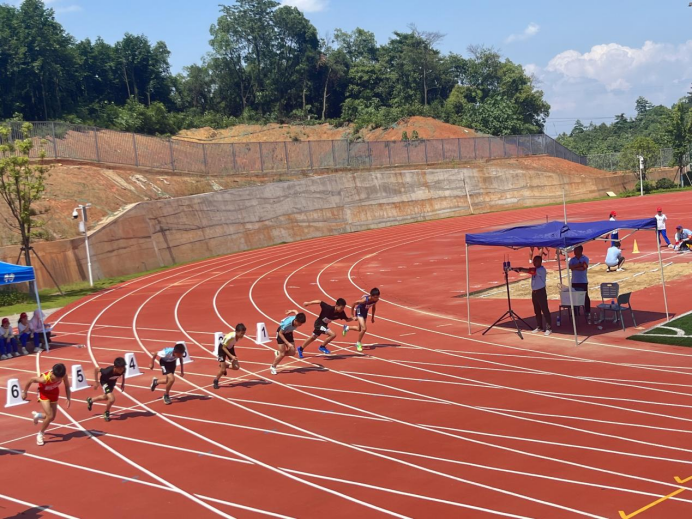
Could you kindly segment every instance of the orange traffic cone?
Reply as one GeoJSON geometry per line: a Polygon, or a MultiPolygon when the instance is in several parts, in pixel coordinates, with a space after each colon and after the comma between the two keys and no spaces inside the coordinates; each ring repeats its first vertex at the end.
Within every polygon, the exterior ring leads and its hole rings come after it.
{"type": "Polygon", "coordinates": [[[635,254],[639,254],[640,252],[638,248],[637,242],[638,241],[634,240],[633,249],[632,253],[635,254]]]}

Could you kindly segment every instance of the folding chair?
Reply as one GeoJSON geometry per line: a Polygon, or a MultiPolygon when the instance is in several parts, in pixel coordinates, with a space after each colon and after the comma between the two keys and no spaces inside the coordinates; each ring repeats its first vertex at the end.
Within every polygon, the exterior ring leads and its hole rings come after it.
{"type": "Polygon", "coordinates": [[[611,306],[611,310],[619,315],[623,330],[625,331],[625,327],[623,315],[623,310],[629,310],[630,312],[634,327],[637,326],[633,310],[630,304],[630,299],[631,293],[630,292],[618,296],[616,305],[611,306]],[[627,307],[623,306],[627,304],[627,307]]]}
{"type": "MultiPolygon", "coordinates": [[[[596,305],[600,312],[600,317],[597,323],[602,323],[605,319],[605,314],[607,310],[616,311],[616,303],[612,305],[611,301],[615,300],[618,296],[619,290],[619,283],[602,283],[600,286],[600,290],[602,301],[603,303],[596,305]],[[605,300],[612,300],[606,303],[605,300]]],[[[616,315],[614,315],[614,320],[615,322],[616,315]]]]}

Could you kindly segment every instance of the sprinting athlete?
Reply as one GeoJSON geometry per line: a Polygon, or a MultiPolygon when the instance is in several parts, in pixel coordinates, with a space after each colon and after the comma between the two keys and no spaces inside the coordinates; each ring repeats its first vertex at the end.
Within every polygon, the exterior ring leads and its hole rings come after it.
{"type": "MultiPolygon", "coordinates": [[[[164,403],[169,406],[172,402],[169,393],[175,381],[175,371],[177,363],[180,359],[181,376],[184,377],[184,373],[183,358],[186,352],[185,344],[178,343],[173,347],[166,348],[152,356],[149,369],[153,369],[157,357],[161,358],[159,361],[163,373],[166,377],[166,386],[165,393],[163,397],[164,403]]],[[[154,391],[159,383],[155,376],[150,387],[151,391],[154,391]]]]}
{"type": "Polygon", "coordinates": [[[359,333],[358,340],[356,344],[357,351],[363,351],[362,340],[367,330],[367,326],[366,323],[369,310],[372,308],[371,321],[373,324],[375,320],[376,305],[380,297],[380,292],[378,288],[373,288],[370,293],[363,296],[352,305],[352,316],[354,316],[358,322],[358,326],[350,326],[346,325],[342,328],[344,337],[349,330],[357,330],[359,333]]]}
{"type": "Polygon", "coordinates": [[[246,327],[242,322],[236,325],[235,329],[224,336],[223,340],[218,352],[219,371],[213,382],[214,389],[219,389],[219,380],[222,376],[227,374],[227,370],[229,366],[227,359],[231,362],[230,367],[233,370],[239,370],[240,367],[238,359],[235,352],[235,346],[236,342],[243,338],[246,332],[246,327]]]}
{"type": "Polygon", "coordinates": [[[97,366],[94,370],[94,378],[95,382],[92,388],[98,389],[100,385],[104,393],[94,398],[89,397],[86,399],[88,410],[91,411],[94,402],[103,401],[107,401],[106,408],[103,417],[106,422],[110,422],[110,410],[115,402],[114,388],[118,380],[122,378],[121,385],[121,391],[124,391],[125,385],[125,381],[126,363],[124,357],[117,357],[112,365],[102,369],[97,366]]]}
{"type": "Polygon", "coordinates": [[[304,313],[301,313],[296,310],[289,310],[286,317],[281,321],[277,330],[277,341],[279,349],[275,353],[275,358],[270,370],[273,375],[277,374],[276,367],[286,355],[292,356],[296,354],[296,350],[294,341],[293,332],[295,330],[306,322],[306,317],[304,313]]]}
{"type": "Polygon", "coordinates": [[[65,389],[68,409],[70,406],[71,395],[69,379],[66,372],[65,364],[59,363],[53,366],[52,369],[28,380],[22,393],[22,399],[27,400],[28,391],[33,383],[38,383],[38,401],[42,408],[44,413],[32,412],[34,425],[38,424],[39,420],[43,420],[41,428],[37,436],[37,445],[44,446],[44,434],[48,426],[55,419],[58,405],[61,384],[65,384],[65,389]]]}
{"type": "Polygon", "coordinates": [[[318,338],[323,334],[327,335],[318,350],[325,354],[331,354],[326,346],[336,337],[336,333],[329,329],[329,323],[334,320],[344,320],[348,322],[354,321],[354,318],[348,317],[344,311],[347,302],[342,298],[338,298],[335,305],[330,305],[320,300],[316,300],[304,303],[303,306],[307,307],[311,305],[320,305],[321,311],[314,324],[314,329],[312,335],[305,341],[303,345],[297,348],[298,357],[302,359],[304,350],[307,346],[318,338]]]}

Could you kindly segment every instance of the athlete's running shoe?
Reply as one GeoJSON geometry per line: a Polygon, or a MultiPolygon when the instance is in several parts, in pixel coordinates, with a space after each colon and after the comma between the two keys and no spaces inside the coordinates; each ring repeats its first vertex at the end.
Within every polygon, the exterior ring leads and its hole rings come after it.
{"type": "Polygon", "coordinates": [[[110,411],[106,411],[103,416],[105,422],[110,422],[111,420],[110,415],[110,411]]]}
{"type": "Polygon", "coordinates": [[[275,367],[273,366],[271,366],[270,369],[271,374],[273,375],[277,375],[277,371],[275,367]]]}
{"type": "Polygon", "coordinates": [[[297,354],[299,359],[303,359],[303,347],[300,347],[300,345],[297,349],[297,354]]]}
{"type": "Polygon", "coordinates": [[[324,346],[320,346],[319,349],[319,351],[325,354],[330,354],[330,350],[328,349],[324,346]]]}
{"type": "Polygon", "coordinates": [[[158,384],[158,380],[157,378],[153,378],[150,388],[153,392],[156,388],[158,384]]]}
{"type": "Polygon", "coordinates": [[[44,444],[44,436],[42,432],[39,432],[37,435],[37,441],[36,441],[38,446],[43,446],[44,444]]]}
{"type": "Polygon", "coordinates": [[[343,328],[342,335],[345,337],[349,329],[349,325],[344,325],[343,328]]]}
{"type": "Polygon", "coordinates": [[[214,379],[213,382],[213,388],[215,389],[219,389],[219,383],[218,379],[214,379]]]}
{"type": "Polygon", "coordinates": [[[44,417],[44,415],[43,414],[38,412],[32,411],[33,419],[34,424],[37,425],[39,421],[43,419],[44,417]]]}
{"type": "Polygon", "coordinates": [[[357,342],[356,347],[357,351],[361,352],[363,350],[363,346],[362,346],[361,342],[357,342]]]}
{"type": "Polygon", "coordinates": [[[92,398],[90,397],[89,396],[86,400],[89,412],[90,411],[92,410],[93,402],[92,398]]]}
{"type": "Polygon", "coordinates": [[[163,396],[163,400],[166,405],[169,405],[173,402],[168,394],[166,394],[163,396]]]}

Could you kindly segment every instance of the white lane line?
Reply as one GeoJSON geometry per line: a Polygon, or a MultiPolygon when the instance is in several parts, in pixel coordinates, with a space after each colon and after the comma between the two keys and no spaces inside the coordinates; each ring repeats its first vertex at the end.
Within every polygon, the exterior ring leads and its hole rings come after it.
{"type": "MultiPolygon", "coordinates": [[[[80,430],[86,433],[89,438],[124,462],[148,475],[153,479],[161,483],[167,487],[201,506],[215,514],[221,517],[230,519],[234,518],[226,513],[210,505],[189,493],[169,482],[155,473],[138,464],[131,459],[123,455],[106,444],[97,437],[90,434],[88,430],[82,425],[76,421],[67,413],[65,409],[58,405],[58,407],[65,417],[71,422],[80,430]]],[[[36,364],[37,374],[41,374],[40,365],[40,360],[41,350],[36,354],[36,364]]],[[[97,365],[95,359],[93,359],[95,367],[97,365]]]]}

